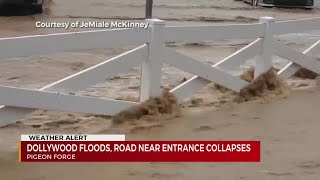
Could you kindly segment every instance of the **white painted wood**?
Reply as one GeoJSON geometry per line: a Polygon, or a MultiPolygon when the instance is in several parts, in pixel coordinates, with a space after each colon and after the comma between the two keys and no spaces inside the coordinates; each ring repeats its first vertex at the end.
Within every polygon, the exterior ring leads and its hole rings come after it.
{"type": "Polygon", "coordinates": [[[208,80],[223,86],[234,91],[239,92],[241,88],[243,88],[248,83],[244,81],[227,73],[224,72],[210,66],[194,59],[190,57],[184,55],[176,51],[171,49],[164,46],[160,49],[161,51],[163,62],[176,67],[186,72],[188,72],[208,80]]]}
{"type": "Polygon", "coordinates": [[[256,40],[244,47],[232,54],[215,64],[214,67],[231,68],[237,67],[243,64],[249,59],[253,58],[259,54],[263,53],[262,52],[262,45],[263,39],[261,38],[256,39],[256,40]]]}
{"type": "Polygon", "coordinates": [[[263,37],[264,33],[264,24],[257,23],[255,24],[246,24],[228,25],[206,26],[172,26],[166,27],[165,34],[163,38],[165,42],[197,42],[213,40],[234,39],[248,39],[252,38],[263,37]]]}
{"type": "MultiPolygon", "coordinates": [[[[116,73],[125,72],[131,67],[138,65],[142,62],[145,57],[147,53],[147,45],[143,45],[141,46],[99,64],[65,78],[43,87],[38,90],[43,91],[54,91],[62,93],[74,93],[96,84],[104,80],[108,77],[116,73]]],[[[0,106],[0,127],[6,125],[10,122],[13,123],[22,118],[36,109],[6,106],[0,106]]]]}
{"type": "MultiPolygon", "coordinates": [[[[258,39],[229,56],[217,63],[212,66],[213,67],[218,67],[227,68],[240,66],[242,64],[247,60],[252,58],[257,55],[261,53],[262,45],[262,40],[263,39],[259,38],[258,39]]],[[[184,100],[197,92],[210,83],[211,82],[198,76],[193,76],[192,78],[172,89],[170,92],[174,94],[180,102],[184,101],[184,100]]]]}
{"type": "Polygon", "coordinates": [[[307,49],[306,49],[304,53],[312,56],[320,56],[320,40],[319,40],[316,42],[307,49]]]}
{"type": "MultiPolygon", "coordinates": [[[[279,75],[285,79],[287,79],[293,76],[301,67],[299,65],[292,62],[290,62],[283,68],[278,72],[279,75]]],[[[316,52],[314,51],[319,50],[320,44],[320,40],[319,40],[303,52],[303,54],[310,55],[312,55],[316,53],[316,52]]]]}
{"type": "Polygon", "coordinates": [[[300,33],[308,31],[316,30],[320,30],[320,17],[315,17],[317,18],[308,18],[296,20],[283,21],[279,21],[275,23],[275,31],[274,31],[276,35],[286,34],[293,33],[300,33]]]}
{"type": "Polygon", "coordinates": [[[274,41],[273,44],[274,44],[274,48],[273,49],[275,54],[279,56],[295,63],[314,72],[319,74],[320,72],[320,61],[315,57],[309,56],[307,55],[292,49],[291,48],[276,41],[274,41]]]}
{"type": "Polygon", "coordinates": [[[292,62],[289,63],[283,68],[278,72],[278,75],[284,79],[287,79],[293,76],[301,67],[301,66],[296,64],[292,62]]]}
{"type": "Polygon", "coordinates": [[[257,58],[254,76],[256,78],[267,71],[272,68],[272,48],[273,36],[273,32],[275,21],[275,19],[271,17],[261,17],[260,19],[260,23],[264,23],[265,25],[265,32],[263,40],[262,51],[261,55],[257,58]]]}
{"type": "Polygon", "coordinates": [[[193,77],[189,79],[181,84],[170,90],[170,91],[178,100],[181,103],[187,100],[188,100],[189,97],[195,94],[200,90],[211,82],[211,81],[208,80],[200,77],[198,76],[193,76],[193,77]]]}
{"type": "Polygon", "coordinates": [[[320,18],[314,18],[290,21],[270,22],[268,18],[262,18],[261,23],[241,25],[201,26],[166,27],[164,22],[156,19],[148,20],[152,25],[150,29],[124,29],[91,31],[29,36],[5,38],[0,38],[0,58],[23,56],[69,51],[75,51],[102,48],[115,48],[124,46],[147,44],[92,67],[51,84],[40,89],[40,91],[0,86],[0,102],[10,106],[0,107],[0,126],[11,123],[38,108],[74,112],[112,115],[122,110],[138,103],[63,94],[61,92],[73,93],[97,83],[107,77],[128,69],[143,62],[142,69],[141,92],[140,101],[146,100],[150,97],[160,94],[161,71],[162,61],[196,75],[184,83],[171,90],[181,101],[193,94],[211,81],[233,90],[238,91],[248,83],[215,68],[216,67],[234,67],[261,53],[263,61],[258,63],[258,71],[263,72],[271,65],[270,55],[272,51],[279,56],[293,61],[280,71],[281,76],[291,74],[303,66],[319,74],[320,68],[320,61],[316,58],[304,54],[310,54],[318,48],[319,42],[311,47],[303,54],[277,42],[270,41],[273,34],[296,33],[320,29],[320,18]],[[256,41],[238,51],[211,67],[163,46],[163,42],[196,42],[212,40],[258,38],[256,41]],[[46,91],[57,91],[61,93],[48,92],[46,91]]]}
{"type": "Polygon", "coordinates": [[[92,49],[115,48],[124,46],[135,45],[141,45],[149,41],[149,30],[142,29],[138,28],[132,29],[123,29],[103,30],[89,31],[79,32],[63,33],[44,35],[39,35],[16,37],[0,38],[0,59],[3,58],[44,54],[59,52],[72,51],[88,50],[92,49]]]}
{"type": "Polygon", "coordinates": [[[114,115],[117,113],[134,105],[136,105],[139,103],[125,101],[105,99],[92,97],[78,96],[59,93],[41,91],[10,87],[4,86],[0,86],[0,102],[5,105],[29,108],[40,109],[54,110],[70,112],[76,112],[97,114],[106,115],[114,115]]]}
{"type": "Polygon", "coordinates": [[[42,88],[41,90],[68,93],[74,93],[96,84],[103,81],[107,78],[118,73],[127,72],[131,68],[140,65],[147,56],[148,49],[146,44],[126,52],[108,60],[96,65],[82,71],[60,80],[42,88]]]}
{"type": "Polygon", "coordinates": [[[155,96],[159,96],[161,92],[161,73],[162,65],[159,52],[158,49],[162,46],[163,42],[162,39],[163,31],[165,26],[165,22],[161,20],[155,19],[146,20],[151,24],[151,40],[149,44],[148,42],[148,54],[147,58],[145,58],[142,64],[141,81],[140,101],[142,102],[148,100],[150,97],[155,96]]]}

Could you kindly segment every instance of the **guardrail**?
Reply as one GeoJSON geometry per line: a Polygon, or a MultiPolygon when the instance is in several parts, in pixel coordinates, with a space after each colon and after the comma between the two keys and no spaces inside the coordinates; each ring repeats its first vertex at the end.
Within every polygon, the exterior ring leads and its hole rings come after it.
{"type": "Polygon", "coordinates": [[[234,91],[239,92],[247,83],[239,78],[218,69],[216,67],[237,67],[249,59],[259,55],[256,65],[255,77],[268,70],[272,67],[272,55],[274,54],[291,61],[287,66],[280,70],[279,74],[285,78],[289,78],[302,67],[320,74],[320,61],[311,55],[319,49],[320,40],[302,53],[288,47],[274,40],[274,36],[277,35],[315,30],[320,30],[320,18],[316,18],[276,22],[272,17],[261,17],[259,23],[236,25],[202,26],[166,26],[164,21],[156,19],[147,20],[152,24],[147,30],[141,29],[120,29],[65,33],[7,38],[0,38],[0,58],[5,58],[68,51],[75,51],[102,48],[114,48],[129,45],[133,45],[138,47],[108,60],[46,86],[38,90],[20,88],[4,86],[0,86],[0,103],[4,105],[0,107],[0,126],[15,122],[36,109],[44,109],[73,112],[90,113],[101,115],[114,115],[119,112],[139,103],[101,98],[81,96],[72,94],[96,84],[115,74],[128,71],[132,67],[142,64],[140,102],[147,100],[152,96],[160,95],[161,68],[163,62],[168,64],[195,75],[195,76],[170,91],[181,101],[192,95],[210,82],[218,84],[234,91]],[[235,39],[247,39],[256,38],[253,42],[212,66],[205,64],[165,46],[165,42],[198,42],[210,40],[235,39]]]}

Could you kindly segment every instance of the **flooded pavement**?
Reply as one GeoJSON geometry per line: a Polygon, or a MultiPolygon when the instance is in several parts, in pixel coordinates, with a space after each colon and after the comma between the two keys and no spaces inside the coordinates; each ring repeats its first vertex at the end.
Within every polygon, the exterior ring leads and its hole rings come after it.
{"type": "MultiPolygon", "coordinates": [[[[82,31],[91,29],[36,28],[36,22],[53,22],[98,21],[127,20],[138,21],[144,19],[145,5],[145,0],[138,0],[134,1],[126,0],[120,0],[116,1],[110,0],[47,0],[45,3],[45,12],[40,15],[13,17],[0,17],[0,37],[20,36],[34,34],[44,34],[71,31],[82,31]]],[[[273,8],[253,7],[241,1],[229,0],[200,0],[196,1],[190,0],[154,0],[154,18],[165,19],[168,25],[199,24],[249,23],[257,22],[261,16],[271,16],[279,20],[295,19],[304,18],[315,17],[320,14],[320,0],[316,0],[314,9],[310,10],[303,9],[273,8]]],[[[58,54],[32,57],[25,57],[15,58],[19,62],[10,60],[1,61],[1,64],[6,63],[6,66],[1,65],[0,72],[1,70],[0,78],[12,73],[17,67],[21,73],[26,68],[20,61],[35,61],[34,65],[39,67],[50,63],[53,70],[53,75],[57,71],[61,75],[73,73],[63,69],[69,67],[69,63],[81,63],[75,68],[71,66],[71,69],[81,70],[82,69],[102,61],[104,57],[111,57],[124,51],[125,48],[121,50],[100,50],[83,52],[63,53],[58,54]],[[54,63],[61,63],[64,65],[58,65],[54,63]],[[49,63],[46,59],[52,59],[49,63]],[[58,66],[55,70],[53,66],[58,66]],[[87,59],[91,59],[89,63],[87,59]],[[7,67],[13,67],[8,69],[7,67]]],[[[220,60],[236,50],[253,41],[251,40],[227,40],[223,41],[206,43],[199,46],[189,46],[172,45],[178,50],[191,56],[200,59],[205,62],[214,63],[220,60]]],[[[315,31],[311,33],[290,34],[280,37],[283,42],[301,51],[305,49],[320,38],[320,31],[315,31]]],[[[16,86],[20,83],[32,85],[36,79],[41,79],[46,76],[30,75],[32,80],[28,81],[13,81],[16,86]]],[[[275,63],[280,62],[278,66],[284,66],[287,62],[278,58],[275,63]]],[[[41,82],[52,81],[53,79],[44,78],[41,82]]],[[[32,70],[32,65],[28,65],[32,70]]]]}
{"type": "MultiPolygon", "coordinates": [[[[201,0],[197,1],[189,0],[154,0],[154,17],[169,21],[168,24],[182,24],[216,23],[233,23],[242,22],[240,23],[256,22],[262,16],[270,16],[274,17],[278,20],[304,18],[317,16],[320,12],[320,1],[316,0],[315,8],[311,10],[299,9],[272,8],[254,7],[240,1],[228,0],[201,0]]],[[[41,15],[30,16],[26,17],[0,17],[0,37],[26,34],[49,33],[62,30],[52,29],[39,29],[35,27],[35,22],[39,20],[47,22],[58,21],[62,22],[79,20],[83,21],[96,20],[118,19],[127,20],[140,20],[144,18],[145,6],[145,0],[138,0],[134,1],[124,0],[119,0],[115,2],[111,0],[47,0],[45,13],[41,15]]]]}
{"type": "MultiPolygon", "coordinates": [[[[44,34],[71,31],[81,31],[89,29],[72,29],[38,28],[35,25],[37,21],[47,22],[103,21],[120,20],[127,20],[138,21],[144,18],[145,0],[138,0],[134,1],[126,0],[119,0],[115,2],[112,0],[48,0],[45,6],[45,13],[40,15],[17,17],[0,17],[0,37],[5,37],[20,36],[34,34],[44,34]]],[[[239,1],[229,0],[200,0],[196,1],[190,0],[155,0],[154,13],[154,17],[166,20],[168,25],[216,24],[235,23],[248,23],[257,22],[261,16],[270,16],[274,17],[278,20],[282,20],[315,17],[320,14],[319,1],[317,1],[315,8],[311,10],[301,9],[270,8],[254,7],[239,1]]],[[[133,47],[124,47],[121,49],[101,49],[79,52],[65,52],[43,55],[38,55],[27,57],[19,57],[7,59],[0,59],[0,84],[3,85],[15,86],[36,89],[97,64],[126,51],[133,47]]],[[[118,78],[108,78],[106,81],[79,93],[91,96],[97,96],[109,98],[131,99],[139,97],[140,73],[140,67],[136,67],[131,69],[128,73],[115,75],[118,78]]],[[[201,61],[212,65],[253,41],[254,39],[245,40],[227,40],[186,45],[170,44],[170,47],[176,49],[180,52],[201,61]]],[[[300,51],[304,50],[315,42],[320,39],[320,31],[316,31],[311,33],[295,34],[286,35],[280,38],[282,42],[300,51]]],[[[173,87],[181,82],[182,79],[192,77],[193,75],[164,64],[163,69],[162,85],[165,87],[173,87]]],[[[238,74],[255,63],[254,59],[251,59],[242,66],[234,69],[227,69],[228,73],[238,74]]],[[[74,118],[67,116],[53,114],[40,118],[41,121],[74,118]]],[[[284,66],[289,62],[274,56],[275,66],[279,68],[284,66]]],[[[31,116],[26,117],[30,121],[34,120],[38,121],[37,115],[31,116]]],[[[214,96],[212,101],[216,101],[216,96],[214,96]]],[[[204,93],[213,93],[209,91],[204,93]]]]}
{"type": "MultiPolygon", "coordinates": [[[[132,125],[132,129],[147,130],[141,134],[130,134],[130,138],[142,139],[149,138],[155,138],[171,139],[175,138],[204,139],[222,139],[226,138],[261,139],[267,145],[263,151],[264,163],[257,165],[245,164],[237,165],[223,164],[219,165],[203,164],[161,164],[153,163],[96,165],[64,164],[16,164],[17,141],[21,133],[29,134],[33,133],[48,134],[52,133],[73,134],[84,133],[88,134],[109,133],[110,119],[86,114],[40,110],[33,112],[17,123],[0,129],[0,179],[31,180],[41,179],[45,180],[52,179],[88,179],[95,175],[95,179],[106,179],[106,177],[116,177],[112,179],[200,179],[301,179],[319,179],[319,168],[318,144],[313,142],[311,137],[319,136],[319,122],[316,114],[312,115],[320,104],[304,105],[315,101],[316,91],[296,94],[284,102],[280,101],[276,104],[261,103],[257,104],[244,104],[232,111],[228,109],[215,113],[204,112],[203,109],[216,109],[211,106],[218,103],[225,94],[220,93],[210,85],[194,96],[198,99],[203,101],[203,105],[186,114],[189,118],[170,121],[171,125],[153,124],[132,125]],[[209,131],[199,132],[197,127],[209,127],[209,131]],[[206,117],[198,118],[198,113],[206,117]]],[[[67,29],[39,28],[35,26],[36,22],[71,22],[78,21],[143,20],[145,0],[54,0],[46,4],[45,14],[20,17],[0,17],[0,37],[20,36],[34,34],[44,34],[71,31],[81,31],[89,29],[67,29]]],[[[306,18],[320,16],[320,0],[316,1],[316,6],[313,10],[252,7],[240,1],[228,0],[155,0],[154,17],[166,20],[168,25],[243,23],[257,22],[261,16],[271,16],[279,20],[306,18]]],[[[0,84],[4,85],[36,89],[97,64],[128,50],[133,47],[124,47],[120,49],[100,49],[78,52],[65,52],[4,59],[0,59],[0,84]]],[[[108,98],[130,100],[138,98],[140,85],[140,67],[134,67],[124,74],[118,74],[109,78],[97,85],[86,89],[78,94],[108,98]]],[[[214,64],[253,41],[253,38],[244,40],[227,40],[194,44],[170,44],[170,47],[207,64],[214,64]]],[[[320,38],[320,31],[315,31],[311,33],[291,34],[279,37],[283,43],[302,52],[320,38]]],[[[173,87],[181,82],[185,78],[189,78],[193,75],[164,64],[162,71],[162,86],[167,87],[173,87]]],[[[237,74],[255,63],[253,58],[240,67],[226,71],[237,74]]],[[[274,56],[275,67],[282,67],[289,62],[274,56]]]]}

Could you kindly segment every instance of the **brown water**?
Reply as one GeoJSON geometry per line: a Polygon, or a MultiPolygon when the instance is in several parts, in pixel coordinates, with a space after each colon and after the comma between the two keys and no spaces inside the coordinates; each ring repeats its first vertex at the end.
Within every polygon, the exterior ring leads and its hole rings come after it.
{"type": "MultiPolygon", "coordinates": [[[[187,0],[160,0],[154,2],[154,17],[166,20],[174,21],[168,24],[176,24],[187,23],[184,21],[190,21],[189,23],[215,23],[238,22],[250,22],[257,21],[262,16],[272,16],[279,20],[286,19],[294,19],[317,16],[320,12],[318,3],[316,3],[315,9],[311,10],[299,9],[293,9],[252,7],[245,3],[239,1],[229,0],[201,0],[197,1],[187,0]]],[[[145,0],[138,0],[134,1],[126,0],[119,0],[115,2],[111,0],[46,0],[46,10],[44,14],[40,15],[25,17],[0,17],[0,36],[7,36],[27,34],[47,33],[60,31],[56,29],[36,29],[34,23],[39,20],[47,22],[48,21],[67,21],[101,19],[123,19],[128,20],[143,19],[144,17],[145,0]]]]}
{"type": "MultiPolygon", "coordinates": [[[[17,17],[0,17],[0,37],[20,36],[31,34],[44,34],[68,31],[80,31],[89,29],[70,29],[36,28],[35,24],[37,21],[46,22],[104,21],[117,20],[136,20],[143,19],[144,15],[144,0],[131,1],[127,0],[120,0],[115,2],[111,0],[47,0],[45,4],[45,13],[40,15],[17,17]]],[[[302,18],[311,17],[316,17],[319,12],[318,5],[314,10],[252,7],[245,3],[239,1],[229,0],[201,0],[197,1],[187,0],[160,0],[154,2],[154,16],[166,20],[169,25],[186,24],[201,24],[208,23],[212,24],[235,23],[244,23],[257,22],[260,16],[274,16],[277,20],[302,18]]],[[[38,88],[96,64],[127,50],[128,48],[120,49],[99,49],[92,51],[59,53],[26,57],[20,57],[8,59],[4,59],[0,61],[0,83],[3,85],[19,86],[31,88],[38,88]]],[[[175,49],[183,53],[208,64],[212,64],[219,61],[254,40],[226,40],[197,45],[173,45],[175,49]]],[[[140,71],[138,67],[132,69],[126,74],[122,74],[120,79],[108,80],[94,87],[87,89],[84,93],[88,95],[108,97],[113,98],[127,96],[138,96],[138,89],[140,81],[140,71]]],[[[295,34],[282,37],[282,41],[292,47],[300,51],[305,49],[319,39],[320,32],[315,32],[312,34],[295,34]]],[[[165,65],[163,69],[163,80],[162,84],[165,86],[172,86],[178,84],[184,77],[188,78],[193,76],[190,74],[179,70],[173,67],[165,65]]],[[[243,66],[232,69],[226,69],[227,72],[238,74],[245,68],[255,63],[253,58],[243,66]]],[[[282,67],[288,62],[276,57],[274,60],[277,67],[282,67]]]]}
{"type": "MultiPolygon", "coordinates": [[[[198,164],[194,163],[172,164],[145,163],[135,164],[44,164],[18,164],[16,155],[17,149],[17,142],[21,133],[109,133],[110,120],[104,118],[74,113],[60,113],[48,111],[38,111],[28,115],[22,123],[0,129],[0,179],[28,180],[35,179],[86,179],[90,178],[103,179],[110,177],[114,179],[261,179],[319,179],[319,146],[311,137],[319,137],[319,124],[317,111],[319,95],[318,91],[295,92],[292,97],[270,104],[248,103],[214,112],[215,107],[210,106],[191,109],[185,112],[184,117],[161,124],[142,124],[138,133],[127,133],[129,139],[179,139],[183,138],[194,139],[235,139],[239,138],[259,140],[263,141],[262,146],[263,163],[255,164],[198,164]]],[[[67,31],[84,30],[80,29],[61,30],[57,29],[39,29],[35,27],[35,22],[39,21],[48,22],[73,22],[78,20],[85,21],[113,19],[126,19],[138,20],[144,18],[144,0],[55,0],[48,4],[44,14],[24,17],[0,17],[0,37],[20,36],[30,34],[43,34],[67,31]]],[[[280,20],[319,16],[319,9],[309,10],[300,9],[254,8],[240,1],[228,0],[155,0],[154,16],[162,19],[169,20],[167,24],[240,23],[256,22],[260,16],[272,16],[280,20]]],[[[5,59],[0,59],[0,84],[32,88],[38,88],[94,65],[127,50],[127,49],[107,49],[79,52],[70,52],[5,59]]],[[[140,83],[139,66],[116,78],[110,78],[100,84],[85,90],[82,94],[112,98],[137,97],[140,83]]],[[[178,51],[212,65],[253,40],[230,40],[198,45],[174,46],[178,51]]],[[[319,39],[319,31],[314,33],[296,34],[282,37],[282,41],[293,48],[301,51],[319,39]]],[[[164,66],[162,85],[171,86],[178,84],[184,77],[190,78],[191,74],[183,72],[170,66],[164,66]]],[[[219,99],[217,92],[208,87],[203,89],[197,98],[203,98],[209,104],[214,104],[219,99]]],[[[283,66],[286,62],[275,57],[275,61],[278,66],[283,66]]],[[[247,68],[252,61],[235,70],[247,68]]]]}

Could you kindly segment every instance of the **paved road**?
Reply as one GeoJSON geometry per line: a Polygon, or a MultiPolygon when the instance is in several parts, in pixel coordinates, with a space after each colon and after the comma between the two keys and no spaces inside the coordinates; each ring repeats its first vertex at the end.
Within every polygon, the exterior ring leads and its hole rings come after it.
{"type": "MultiPolygon", "coordinates": [[[[267,15],[282,19],[289,19],[315,15],[319,13],[320,1],[317,0],[316,7],[313,11],[309,11],[302,9],[254,8],[242,2],[231,0],[200,0],[196,1],[190,0],[156,0],[154,3],[154,15],[163,19],[178,20],[189,20],[198,21],[202,20],[213,21],[248,21],[256,19],[260,16],[264,16],[267,15]]],[[[82,17],[105,18],[138,18],[143,18],[144,16],[145,0],[138,0],[134,1],[126,0],[119,0],[115,2],[112,0],[71,0],[67,1],[63,0],[54,0],[54,5],[52,7],[52,12],[51,16],[56,17],[82,17]]]]}

